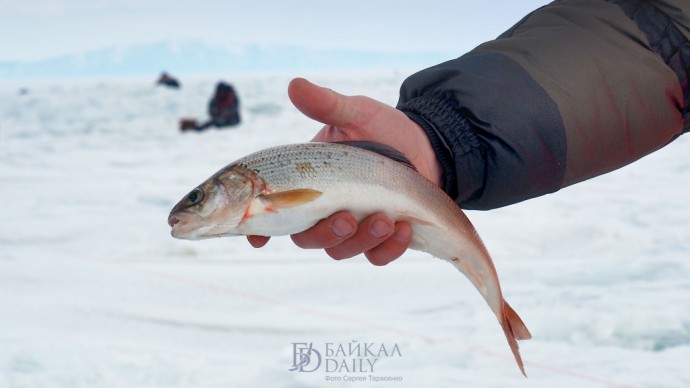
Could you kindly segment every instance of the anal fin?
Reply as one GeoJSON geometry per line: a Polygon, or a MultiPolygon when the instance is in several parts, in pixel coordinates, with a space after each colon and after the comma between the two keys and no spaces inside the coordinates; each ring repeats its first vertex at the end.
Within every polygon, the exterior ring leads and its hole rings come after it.
{"type": "Polygon", "coordinates": [[[531,334],[524,323],[518,315],[504,299],[504,305],[506,318],[510,324],[514,335],[517,340],[528,340],[532,338],[531,334]]]}
{"type": "Polygon", "coordinates": [[[525,377],[527,377],[525,371],[523,361],[520,354],[517,340],[526,340],[532,338],[531,334],[524,323],[516,313],[504,299],[503,302],[503,312],[501,325],[517,364],[520,370],[525,377]]]}

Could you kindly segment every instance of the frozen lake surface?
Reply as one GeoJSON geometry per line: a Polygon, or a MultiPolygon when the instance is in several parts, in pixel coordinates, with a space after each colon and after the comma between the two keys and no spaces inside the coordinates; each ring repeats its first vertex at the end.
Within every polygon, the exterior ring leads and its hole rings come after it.
{"type": "MultiPolygon", "coordinates": [[[[171,239],[166,219],[171,208],[186,192],[223,166],[248,153],[271,145],[307,141],[321,125],[302,116],[288,101],[286,90],[290,77],[265,75],[226,79],[235,85],[241,99],[243,122],[237,129],[180,134],[176,122],[182,117],[205,118],[206,105],[217,79],[182,79],[182,90],[156,88],[147,80],[48,82],[0,85],[0,387],[597,387],[690,387],[690,161],[690,140],[685,136],[651,156],[618,171],[540,198],[490,212],[468,212],[494,259],[506,298],[526,322],[535,339],[520,343],[528,379],[521,376],[493,314],[467,279],[446,263],[413,250],[384,268],[373,267],[362,256],[337,263],[320,251],[299,250],[287,237],[273,238],[265,249],[252,249],[243,237],[191,242],[171,239]],[[290,371],[309,343],[314,351],[302,371],[290,371]]],[[[380,72],[375,74],[311,75],[310,80],[346,94],[364,94],[394,105],[404,73],[380,72]]]]}

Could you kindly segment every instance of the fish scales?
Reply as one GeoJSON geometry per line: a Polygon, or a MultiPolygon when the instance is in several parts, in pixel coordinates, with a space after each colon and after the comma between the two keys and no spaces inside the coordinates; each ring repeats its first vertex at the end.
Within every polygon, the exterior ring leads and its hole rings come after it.
{"type": "Polygon", "coordinates": [[[290,189],[300,184],[318,184],[330,182],[350,182],[379,184],[391,180],[383,177],[384,171],[397,171],[406,172],[406,167],[392,160],[383,159],[379,156],[368,151],[348,146],[343,150],[335,150],[330,147],[322,147],[320,143],[306,143],[301,147],[290,147],[276,152],[273,148],[257,152],[246,157],[240,159],[235,163],[254,170],[274,186],[277,191],[290,189]],[[300,170],[301,166],[310,166],[315,174],[303,174],[300,170]],[[371,168],[379,165],[382,169],[371,168]]]}
{"type": "MultiPolygon", "coordinates": [[[[278,192],[299,188],[307,188],[335,192],[353,192],[354,187],[373,187],[387,192],[388,197],[369,198],[365,200],[381,203],[377,206],[370,203],[367,207],[373,207],[399,219],[416,215],[417,227],[420,233],[415,233],[415,239],[423,240],[420,234],[445,225],[454,227],[455,233],[463,233],[466,238],[474,240],[479,238],[474,229],[457,205],[435,185],[405,165],[367,150],[330,143],[306,143],[296,147],[280,147],[263,150],[243,158],[234,163],[255,171],[268,183],[271,191],[278,192]],[[302,166],[309,165],[312,174],[302,173],[302,166]],[[438,226],[434,228],[420,228],[432,223],[438,226]],[[401,192],[400,188],[409,190],[401,192]]],[[[355,213],[363,213],[359,209],[362,205],[360,196],[355,195],[340,199],[339,210],[349,210],[355,213]]],[[[440,252],[431,253],[443,259],[451,259],[453,255],[440,252]]],[[[487,254],[482,244],[474,244],[482,253],[487,254]]],[[[427,250],[422,241],[413,241],[421,245],[418,250],[427,250]]]]}
{"type": "Polygon", "coordinates": [[[271,236],[291,234],[303,231],[337,211],[348,210],[359,220],[374,212],[385,212],[392,220],[409,222],[414,232],[410,248],[426,252],[451,263],[465,275],[480,293],[499,320],[520,370],[525,374],[516,339],[530,339],[531,335],[519,317],[503,298],[497,274],[490,256],[475,229],[457,204],[438,187],[409,166],[369,150],[342,144],[314,142],[279,146],[259,151],[244,157],[223,168],[181,200],[171,212],[169,220],[174,237],[194,239],[234,235],[262,235],[271,236]]]}

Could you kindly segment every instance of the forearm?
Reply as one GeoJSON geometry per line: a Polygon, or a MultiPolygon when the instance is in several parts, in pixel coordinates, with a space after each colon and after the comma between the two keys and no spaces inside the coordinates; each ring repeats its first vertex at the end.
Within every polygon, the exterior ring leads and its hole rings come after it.
{"type": "Polygon", "coordinates": [[[666,62],[674,61],[654,51],[647,35],[618,5],[608,2],[578,1],[573,0],[553,3],[531,14],[496,40],[483,44],[466,55],[415,74],[403,83],[398,108],[423,127],[428,134],[444,171],[444,189],[465,208],[491,209],[555,191],[565,186],[621,167],[663,146],[688,128],[688,102],[687,67],[690,63],[686,11],[676,10],[663,30],[678,32],[673,39],[663,42],[677,46],[678,59],[675,68],[666,62]]]}

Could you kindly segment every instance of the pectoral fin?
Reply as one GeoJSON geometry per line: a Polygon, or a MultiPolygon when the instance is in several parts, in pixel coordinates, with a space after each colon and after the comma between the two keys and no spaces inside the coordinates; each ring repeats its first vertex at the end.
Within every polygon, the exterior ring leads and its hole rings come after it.
{"type": "Polygon", "coordinates": [[[288,208],[304,204],[312,201],[322,195],[322,192],[311,189],[296,189],[292,190],[262,195],[262,200],[268,204],[269,206],[277,209],[282,208],[288,208]]]}

